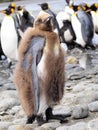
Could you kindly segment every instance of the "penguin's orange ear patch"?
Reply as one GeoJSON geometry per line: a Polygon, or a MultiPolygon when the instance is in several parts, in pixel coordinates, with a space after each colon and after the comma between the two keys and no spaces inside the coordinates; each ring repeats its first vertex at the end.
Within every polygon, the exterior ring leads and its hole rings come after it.
{"type": "Polygon", "coordinates": [[[98,10],[98,3],[95,3],[95,6],[98,10]]]}
{"type": "Polygon", "coordinates": [[[78,10],[80,10],[80,6],[78,6],[78,10]]]}
{"type": "Polygon", "coordinates": [[[10,6],[16,8],[16,4],[15,3],[11,3],[10,6]]]}

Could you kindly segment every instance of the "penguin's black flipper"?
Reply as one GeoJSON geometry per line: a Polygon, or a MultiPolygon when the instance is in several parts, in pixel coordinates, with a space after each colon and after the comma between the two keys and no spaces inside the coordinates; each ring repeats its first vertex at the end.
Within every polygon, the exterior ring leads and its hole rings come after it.
{"type": "Polygon", "coordinates": [[[81,9],[81,11],[80,9],[77,13],[77,16],[81,24],[81,30],[83,37],[83,38],[87,45],[88,43],[88,45],[92,44],[92,40],[94,33],[94,28],[93,23],[91,17],[91,16],[81,9]]]}
{"type": "Polygon", "coordinates": [[[37,37],[33,37],[30,42],[29,45],[28,50],[26,52],[23,63],[23,68],[26,69],[29,65],[30,67],[30,64],[28,58],[30,55],[32,58],[31,66],[32,76],[32,81],[34,93],[34,113],[37,113],[39,105],[39,97],[38,99],[39,91],[38,81],[37,70],[37,65],[40,61],[42,54],[43,48],[45,43],[45,39],[44,37],[36,36],[37,37]]]}

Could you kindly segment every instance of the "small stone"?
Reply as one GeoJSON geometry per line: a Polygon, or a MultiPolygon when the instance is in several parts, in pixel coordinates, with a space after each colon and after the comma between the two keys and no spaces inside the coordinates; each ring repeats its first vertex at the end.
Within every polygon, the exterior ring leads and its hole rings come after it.
{"type": "Polygon", "coordinates": [[[10,122],[0,122],[0,130],[7,130],[10,125],[12,125],[12,123],[10,122]]]}
{"type": "Polygon", "coordinates": [[[8,127],[8,130],[16,130],[16,126],[14,125],[12,125],[8,127]]]}
{"type": "Polygon", "coordinates": [[[76,57],[70,56],[69,56],[66,61],[66,63],[71,64],[76,64],[78,60],[77,59],[76,57]]]}
{"type": "Polygon", "coordinates": [[[49,128],[38,127],[33,130],[53,130],[49,128]]]}
{"type": "Polygon", "coordinates": [[[3,121],[8,121],[12,122],[13,118],[14,119],[13,115],[3,115],[5,116],[0,116],[0,120],[3,121]]]}
{"type": "Polygon", "coordinates": [[[98,112],[98,101],[94,101],[96,102],[93,102],[89,104],[88,105],[90,111],[93,112],[98,112]]]}
{"type": "Polygon", "coordinates": [[[75,106],[72,113],[72,117],[75,119],[81,119],[87,117],[88,117],[89,113],[89,110],[87,105],[78,105],[76,106],[75,106]]]}
{"type": "Polygon", "coordinates": [[[8,112],[12,114],[18,113],[21,109],[21,106],[15,106],[8,112]]]}
{"type": "Polygon", "coordinates": [[[0,100],[0,112],[5,111],[8,109],[12,108],[14,105],[19,105],[19,103],[17,99],[13,98],[6,98],[8,99],[4,99],[0,100]]]}
{"type": "Polygon", "coordinates": [[[58,130],[71,130],[69,128],[71,127],[69,126],[61,126],[55,129],[58,130]]]}
{"type": "Polygon", "coordinates": [[[83,55],[79,60],[79,64],[81,68],[86,69],[90,68],[91,66],[91,58],[89,54],[83,54],[83,55]]]}
{"type": "Polygon", "coordinates": [[[8,130],[36,130],[34,129],[38,126],[31,124],[26,125],[28,124],[26,124],[24,125],[14,125],[9,127],[8,130]]]}
{"type": "Polygon", "coordinates": [[[61,126],[56,129],[57,130],[87,130],[87,124],[83,122],[80,122],[73,125],[69,126],[61,126]]]}
{"type": "Polygon", "coordinates": [[[48,130],[53,130],[60,126],[61,124],[58,122],[49,122],[51,123],[46,123],[41,126],[41,127],[46,129],[46,130],[50,129],[48,130]]]}
{"type": "MultiPolygon", "coordinates": [[[[73,102],[76,104],[84,104],[82,103],[87,104],[88,104],[94,101],[98,100],[98,92],[92,91],[84,91],[82,93],[82,91],[76,94],[76,99],[75,97],[73,102]]],[[[88,87],[89,87],[89,86],[88,85],[88,87]]]]}
{"type": "Polygon", "coordinates": [[[19,120],[17,116],[16,120],[15,118],[13,122],[15,124],[26,124],[27,118],[19,118],[19,120]]]}
{"type": "Polygon", "coordinates": [[[75,92],[79,92],[85,90],[86,87],[84,82],[82,82],[84,81],[80,82],[75,86],[73,88],[74,93],[75,92]]]}
{"type": "Polygon", "coordinates": [[[53,110],[53,114],[62,114],[67,116],[65,117],[71,116],[71,108],[63,105],[59,105],[55,106],[53,110]]]}
{"type": "Polygon", "coordinates": [[[88,129],[91,130],[98,130],[98,118],[95,119],[88,122],[88,129]]]}
{"type": "Polygon", "coordinates": [[[76,123],[75,125],[70,126],[70,129],[68,130],[87,130],[87,124],[83,122],[78,122],[80,123],[76,123]]]}

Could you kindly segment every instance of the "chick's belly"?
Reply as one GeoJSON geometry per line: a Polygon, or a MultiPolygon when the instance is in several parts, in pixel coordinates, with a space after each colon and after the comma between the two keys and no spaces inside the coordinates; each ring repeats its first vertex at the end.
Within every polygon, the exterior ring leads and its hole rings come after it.
{"type": "Polygon", "coordinates": [[[45,60],[43,56],[37,67],[37,70],[38,78],[45,80],[47,73],[45,64],[45,60]]]}

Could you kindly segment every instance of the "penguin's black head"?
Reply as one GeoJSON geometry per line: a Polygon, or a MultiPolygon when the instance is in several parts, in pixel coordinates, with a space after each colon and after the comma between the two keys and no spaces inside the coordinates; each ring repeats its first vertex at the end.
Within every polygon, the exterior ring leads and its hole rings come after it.
{"type": "Polygon", "coordinates": [[[81,8],[85,11],[90,10],[90,5],[84,2],[83,1],[80,5],[81,8]]]}
{"type": "MultiPolygon", "coordinates": [[[[22,15],[19,16],[21,17],[19,17],[21,22],[20,26],[22,31],[24,32],[28,27],[33,27],[34,19],[34,18],[24,7],[22,10],[22,15]]],[[[21,11],[21,10],[20,9],[20,11],[21,11]]]]}
{"type": "Polygon", "coordinates": [[[49,9],[49,7],[48,3],[43,3],[41,4],[37,4],[42,8],[40,9],[45,10],[49,9]]]}
{"type": "Polygon", "coordinates": [[[63,20],[63,23],[65,30],[68,29],[71,24],[72,23],[68,20],[63,20]]]}
{"type": "Polygon", "coordinates": [[[93,11],[97,11],[98,7],[98,3],[95,3],[91,5],[90,9],[93,11]]]}
{"type": "Polygon", "coordinates": [[[16,4],[15,3],[11,3],[8,7],[11,11],[13,13],[14,13],[16,8],[16,4]]]}
{"type": "Polygon", "coordinates": [[[17,6],[17,10],[20,11],[24,8],[21,6],[17,6]]]}
{"type": "Polygon", "coordinates": [[[73,4],[73,0],[65,0],[67,4],[67,5],[72,6],[73,4]]]}
{"type": "Polygon", "coordinates": [[[86,10],[90,10],[90,5],[89,4],[85,4],[84,8],[85,12],[86,10]]]}
{"type": "Polygon", "coordinates": [[[69,7],[72,8],[75,12],[79,10],[80,10],[80,6],[76,5],[73,5],[69,7]]]}
{"type": "Polygon", "coordinates": [[[23,17],[26,19],[28,19],[29,15],[29,12],[27,10],[23,10],[23,17]]]}
{"type": "Polygon", "coordinates": [[[35,28],[36,28],[43,31],[53,31],[53,25],[52,16],[47,13],[43,11],[40,11],[39,15],[38,16],[35,20],[34,24],[35,28]]]}

